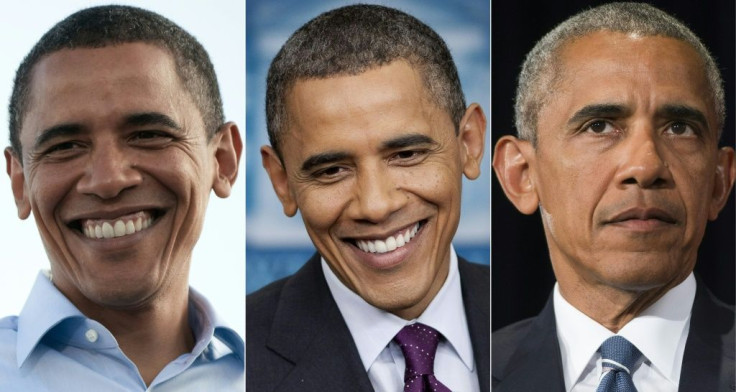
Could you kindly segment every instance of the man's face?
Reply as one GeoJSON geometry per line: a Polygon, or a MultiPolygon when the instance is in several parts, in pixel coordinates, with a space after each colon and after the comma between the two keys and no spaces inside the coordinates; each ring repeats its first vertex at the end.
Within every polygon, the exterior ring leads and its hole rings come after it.
{"type": "Polygon", "coordinates": [[[558,279],[630,290],[643,290],[679,282],[692,271],[707,221],[715,218],[722,207],[733,182],[733,149],[717,149],[718,133],[715,107],[700,58],[690,46],[678,40],[660,37],[640,37],[611,32],[596,32],[569,43],[561,49],[559,60],[560,79],[538,116],[538,143],[531,162],[533,183],[536,188],[554,269],[558,279]]]}
{"type": "MultiPolygon", "coordinates": [[[[299,209],[309,235],[320,253],[343,283],[371,304],[404,317],[413,317],[429,303],[441,286],[448,272],[450,243],[456,230],[459,218],[462,175],[477,176],[479,156],[470,156],[473,151],[482,151],[483,130],[476,130],[478,123],[463,127],[458,137],[448,114],[430,101],[419,74],[405,62],[398,61],[354,76],[344,76],[298,81],[287,96],[289,128],[282,142],[283,168],[270,147],[263,148],[264,164],[288,215],[293,215],[299,209]]],[[[475,106],[472,117],[483,117],[475,106]]]]}
{"type": "Polygon", "coordinates": [[[45,57],[34,67],[29,104],[20,135],[23,165],[7,151],[8,167],[20,217],[25,218],[32,211],[51,263],[54,284],[78,306],[93,305],[125,308],[142,306],[169,289],[186,287],[191,251],[200,233],[208,197],[216,178],[215,143],[208,143],[199,111],[179,81],[172,56],[158,47],[140,42],[93,49],[62,50],[45,57]]]}

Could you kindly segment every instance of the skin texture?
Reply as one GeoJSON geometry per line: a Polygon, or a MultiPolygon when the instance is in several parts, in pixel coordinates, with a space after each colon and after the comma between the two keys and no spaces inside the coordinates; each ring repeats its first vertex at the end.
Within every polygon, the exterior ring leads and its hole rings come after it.
{"type": "Polygon", "coordinates": [[[444,282],[448,272],[450,244],[459,221],[462,174],[473,180],[479,173],[485,133],[485,117],[476,103],[467,109],[457,135],[448,113],[431,102],[419,74],[405,61],[396,61],[360,74],[298,81],[287,96],[289,127],[282,146],[283,164],[270,146],[261,147],[262,159],[286,215],[292,216],[299,210],[310,238],[331,268],[344,284],[371,304],[406,319],[416,318],[424,311],[444,282]],[[355,240],[383,240],[417,224],[422,225],[417,235],[405,246],[381,255],[364,252],[355,246],[355,240]],[[305,162],[316,156],[328,157],[318,164],[305,169],[305,162]]]}
{"type": "Polygon", "coordinates": [[[237,128],[232,122],[226,125],[208,142],[199,111],[179,81],[172,57],[162,49],[142,42],[92,49],[61,50],[44,58],[34,67],[30,103],[20,135],[24,155],[21,160],[10,148],[4,152],[20,219],[26,219],[32,211],[51,264],[53,283],[86,315],[101,322],[114,334],[126,354],[138,367],[147,385],[169,361],[192,349],[193,341],[187,318],[188,280],[191,252],[201,231],[205,210],[211,189],[220,197],[227,197],[237,174],[237,166],[242,145],[237,128]],[[152,226],[132,235],[108,239],[88,239],[79,228],[86,219],[112,219],[140,212],[149,211],[155,216],[152,226]],[[131,116],[153,113],[157,116],[140,116],[133,122],[131,116]],[[171,123],[160,120],[164,115],[171,123]]]}
{"type": "Polygon", "coordinates": [[[560,79],[551,100],[540,110],[537,147],[508,135],[497,143],[493,166],[507,195],[521,212],[529,214],[540,208],[554,271],[565,299],[596,321],[615,332],[689,275],[693,269],[707,221],[715,219],[726,201],[734,182],[733,148],[719,148],[716,113],[701,62],[693,49],[681,41],[662,37],[639,37],[601,30],[562,46],[559,58],[560,79]]]}

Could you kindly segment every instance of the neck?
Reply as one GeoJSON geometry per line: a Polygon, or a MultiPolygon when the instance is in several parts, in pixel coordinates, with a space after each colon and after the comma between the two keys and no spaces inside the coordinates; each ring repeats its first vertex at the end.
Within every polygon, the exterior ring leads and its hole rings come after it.
{"type": "Polygon", "coordinates": [[[137,367],[146,385],[150,384],[165,366],[181,355],[192,351],[195,341],[188,319],[188,284],[184,281],[181,287],[170,286],[165,294],[161,294],[143,304],[130,308],[112,308],[86,302],[82,305],[75,303],[82,313],[104,325],[115,337],[122,351],[137,367]]]}
{"type": "Polygon", "coordinates": [[[617,333],[628,323],[656,302],[671,289],[683,281],[688,276],[686,275],[652,288],[638,290],[626,289],[603,283],[591,283],[579,278],[575,279],[558,279],[560,294],[574,307],[592,319],[612,332],[617,333]]]}

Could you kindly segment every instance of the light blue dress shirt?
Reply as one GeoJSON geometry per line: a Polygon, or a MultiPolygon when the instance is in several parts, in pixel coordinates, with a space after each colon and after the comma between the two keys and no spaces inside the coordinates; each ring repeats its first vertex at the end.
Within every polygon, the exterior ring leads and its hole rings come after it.
{"type": "Polygon", "coordinates": [[[134,364],[123,353],[113,335],[101,324],[84,316],[52,283],[44,273],[40,273],[19,316],[12,316],[0,319],[0,391],[34,392],[39,391],[109,392],[154,391],[158,392],[175,391],[244,391],[244,342],[240,336],[221,322],[206,299],[190,287],[189,306],[189,320],[196,342],[192,352],[182,355],[167,365],[147,388],[134,364]]]}

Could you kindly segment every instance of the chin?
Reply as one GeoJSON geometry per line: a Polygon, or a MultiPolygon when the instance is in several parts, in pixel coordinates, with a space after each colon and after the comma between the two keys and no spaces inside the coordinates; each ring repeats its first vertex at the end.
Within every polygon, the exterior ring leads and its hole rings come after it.
{"type": "Polygon", "coordinates": [[[637,291],[651,290],[671,284],[678,279],[684,279],[690,272],[692,268],[685,270],[681,263],[676,263],[668,257],[662,257],[662,255],[643,255],[639,254],[626,258],[619,258],[617,262],[609,262],[610,269],[608,267],[604,274],[604,279],[616,286],[626,290],[637,291]]]}

